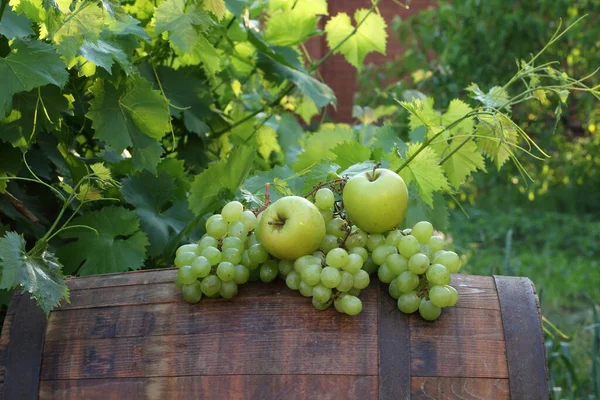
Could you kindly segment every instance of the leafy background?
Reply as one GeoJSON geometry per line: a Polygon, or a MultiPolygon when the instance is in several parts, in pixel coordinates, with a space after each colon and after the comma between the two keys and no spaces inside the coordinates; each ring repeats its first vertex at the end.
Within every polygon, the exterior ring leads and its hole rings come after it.
{"type": "MultiPolygon", "coordinates": [[[[204,232],[203,221],[228,200],[236,197],[255,209],[264,203],[264,183],[271,183],[273,199],[290,194],[306,193],[318,182],[371,169],[376,162],[399,172],[409,185],[411,200],[406,225],[428,218],[465,257],[465,271],[484,274],[499,273],[532,276],[544,294],[542,304],[550,297],[549,315],[561,315],[566,306],[583,309],[583,296],[560,302],[562,286],[554,283],[573,255],[553,252],[567,241],[578,243],[581,271],[569,285],[575,287],[595,264],[587,263],[598,251],[595,229],[584,214],[597,209],[597,172],[588,165],[597,162],[597,90],[576,81],[596,69],[598,58],[581,56],[597,44],[597,15],[586,20],[546,50],[539,60],[530,58],[550,40],[560,16],[573,23],[583,13],[597,9],[597,2],[585,1],[576,6],[544,0],[542,14],[504,1],[446,2],[405,22],[396,21],[392,28],[408,49],[403,58],[378,67],[364,66],[367,53],[386,53],[387,26],[374,1],[372,8],[330,15],[326,0],[188,0],[82,1],[2,0],[0,11],[0,193],[0,252],[2,303],[8,304],[11,290],[20,285],[32,293],[47,313],[67,294],[64,275],[86,275],[171,266],[177,244],[198,239],[204,232]],[[353,125],[328,121],[324,108],[337,105],[334,93],[320,77],[319,68],[334,53],[359,70],[359,80],[369,88],[359,92],[353,125]],[[539,218],[571,233],[543,236],[544,256],[528,257],[511,243],[540,246],[522,232],[542,227],[530,212],[505,212],[497,197],[542,210],[576,211],[576,218],[550,213],[539,218]],[[314,36],[324,36],[328,51],[320,60],[311,58],[305,43],[314,36]],[[525,267],[540,258],[540,273],[525,267]],[[466,221],[457,210],[466,209],[472,220],[466,221]],[[543,65],[549,60],[562,60],[561,64],[543,65]],[[503,18],[514,18],[509,30],[503,18]],[[547,267],[559,259],[560,269],[547,267]],[[541,163],[547,152],[555,157],[541,163]]],[[[586,329],[580,349],[591,347],[590,335],[596,335],[596,349],[582,358],[570,357],[569,342],[549,326],[550,363],[556,359],[552,385],[561,389],[556,397],[598,395],[597,362],[599,329],[586,329]]],[[[598,288],[580,287],[594,297],[598,288]]],[[[589,325],[590,312],[577,321],[589,325]]]]}

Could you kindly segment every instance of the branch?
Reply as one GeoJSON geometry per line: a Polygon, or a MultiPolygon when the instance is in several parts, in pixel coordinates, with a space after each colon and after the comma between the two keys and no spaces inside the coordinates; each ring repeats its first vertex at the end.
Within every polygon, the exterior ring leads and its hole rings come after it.
{"type": "Polygon", "coordinates": [[[37,225],[41,222],[35,215],[24,206],[22,202],[7,191],[4,194],[4,196],[12,205],[16,210],[28,219],[32,223],[37,225]]]}

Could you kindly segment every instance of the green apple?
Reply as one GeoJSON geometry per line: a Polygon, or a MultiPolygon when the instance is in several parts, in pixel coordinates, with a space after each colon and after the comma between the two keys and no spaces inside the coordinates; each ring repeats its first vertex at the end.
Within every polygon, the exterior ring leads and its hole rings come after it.
{"type": "Polygon", "coordinates": [[[319,247],[326,233],[326,228],[324,220],[318,208],[305,198],[297,196],[286,196],[276,201],[266,208],[260,215],[256,234],[261,243],[270,254],[281,259],[294,260],[302,256],[314,253],[319,247]]]}
{"type": "Polygon", "coordinates": [[[383,233],[396,227],[405,219],[408,203],[408,192],[406,184],[400,176],[391,170],[381,168],[374,171],[367,171],[356,175],[348,180],[343,191],[343,203],[348,216],[357,227],[369,233],[383,233]]]}

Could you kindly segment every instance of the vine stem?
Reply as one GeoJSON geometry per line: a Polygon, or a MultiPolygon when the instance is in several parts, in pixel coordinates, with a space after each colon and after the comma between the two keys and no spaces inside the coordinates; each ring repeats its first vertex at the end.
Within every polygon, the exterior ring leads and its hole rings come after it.
{"type": "Polygon", "coordinates": [[[444,164],[447,160],[465,145],[471,138],[472,137],[468,136],[454,149],[447,155],[440,160],[438,164],[440,165],[444,164]]]}
{"type": "Polygon", "coordinates": [[[257,216],[267,208],[270,204],[270,183],[266,183],[265,186],[265,201],[264,205],[254,212],[257,216]]]}
{"type": "Polygon", "coordinates": [[[36,225],[40,223],[40,220],[30,211],[26,208],[22,202],[13,195],[7,191],[5,191],[4,196],[11,204],[16,210],[24,216],[31,222],[36,225]]]}

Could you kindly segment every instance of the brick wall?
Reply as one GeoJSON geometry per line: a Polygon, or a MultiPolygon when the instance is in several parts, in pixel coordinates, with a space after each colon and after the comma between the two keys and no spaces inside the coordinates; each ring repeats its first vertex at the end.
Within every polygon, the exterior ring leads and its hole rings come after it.
{"type": "MultiPolygon", "coordinates": [[[[342,55],[337,54],[329,58],[319,69],[325,81],[335,92],[338,102],[337,110],[332,108],[327,112],[338,122],[351,122],[353,96],[356,90],[356,69],[345,60],[342,55]]],[[[366,58],[365,63],[381,63],[402,52],[402,46],[393,34],[391,27],[393,18],[397,15],[403,19],[427,7],[432,2],[428,0],[411,0],[409,10],[390,0],[384,0],[379,4],[379,9],[387,24],[388,37],[387,56],[374,52],[366,58]]],[[[328,0],[330,17],[340,12],[345,12],[353,18],[354,9],[371,7],[371,0],[328,0]]],[[[308,44],[308,49],[315,59],[322,57],[328,50],[325,37],[321,36],[311,39],[308,44]]]]}

